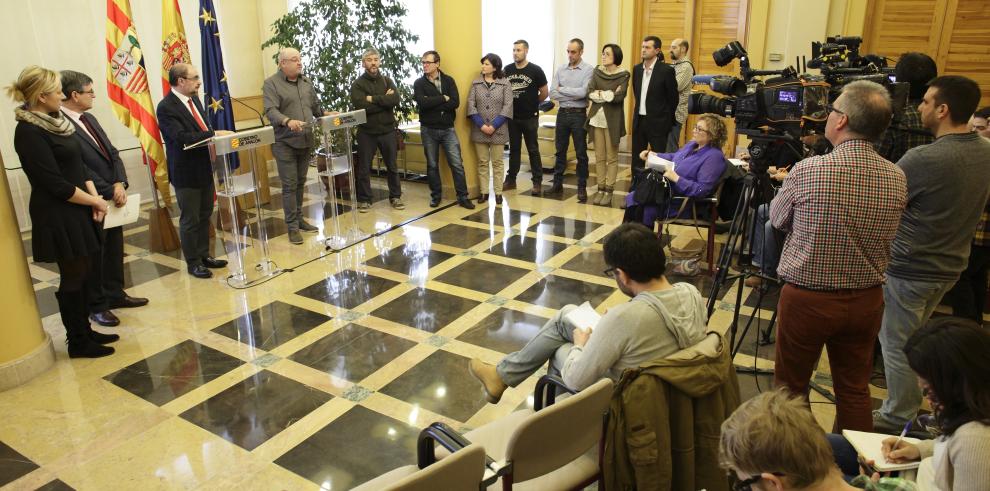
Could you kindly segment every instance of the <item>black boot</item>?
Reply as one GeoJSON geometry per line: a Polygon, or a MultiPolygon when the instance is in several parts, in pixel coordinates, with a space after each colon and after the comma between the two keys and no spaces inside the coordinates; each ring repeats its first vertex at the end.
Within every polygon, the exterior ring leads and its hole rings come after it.
{"type": "Polygon", "coordinates": [[[88,309],[85,300],[85,293],[81,291],[74,292],[56,292],[56,296],[60,309],[60,314],[67,333],[68,354],[70,358],[96,358],[110,355],[114,353],[114,349],[100,344],[91,337],[92,330],[89,325],[87,313],[88,309]]]}

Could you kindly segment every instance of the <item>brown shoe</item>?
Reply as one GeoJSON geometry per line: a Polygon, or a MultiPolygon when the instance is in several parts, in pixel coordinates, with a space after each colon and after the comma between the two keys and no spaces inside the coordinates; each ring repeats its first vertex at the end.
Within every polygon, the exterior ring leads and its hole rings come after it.
{"type": "Polygon", "coordinates": [[[542,187],[541,183],[534,183],[532,188],[531,193],[532,196],[536,196],[538,197],[542,195],[542,187]]]}
{"type": "Polygon", "coordinates": [[[483,362],[478,359],[471,359],[469,363],[469,372],[482,383],[486,396],[486,401],[492,404],[497,404],[507,387],[498,374],[495,367],[483,362]]]}
{"type": "Polygon", "coordinates": [[[515,180],[510,180],[506,179],[503,183],[502,188],[504,190],[513,190],[517,189],[517,185],[515,180]]]}
{"type": "Polygon", "coordinates": [[[762,284],[762,279],[758,276],[750,276],[744,280],[744,285],[748,287],[755,288],[759,288],[762,284]]]}

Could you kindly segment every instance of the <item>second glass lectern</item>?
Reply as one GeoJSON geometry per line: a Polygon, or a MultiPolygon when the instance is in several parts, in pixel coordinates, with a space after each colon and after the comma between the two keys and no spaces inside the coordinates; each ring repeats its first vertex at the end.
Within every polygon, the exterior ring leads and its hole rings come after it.
{"type": "Polygon", "coordinates": [[[357,213],[352,209],[350,223],[342,225],[339,215],[338,194],[343,198],[343,193],[338,193],[335,182],[335,176],[346,174],[348,178],[349,192],[348,198],[353,207],[357,202],[355,196],[356,192],[353,159],[351,128],[367,121],[365,109],[335,114],[318,118],[317,123],[322,133],[323,149],[327,163],[325,171],[320,171],[319,176],[327,178],[327,199],[329,207],[329,218],[333,230],[326,233],[326,247],[338,251],[366,238],[368,234],[364,233],[357,224],[357,213]]]}
{"type": "Polygon", "coordinates": [[[271,126],[259,128],[211,138],[185,148],[189,149],[207,145],[213,155],[213,173],[217,199],[226,200],[230,213],[219,215],[221,220],[229,219],[230,223],[222,223],[217,237],[224,241],[230,272],[229,285],[236,287],[245,287],[279,273],[270,257],[267,232],[261,207],[258,157],[253,149],[274,144],[274,131],[271,126]],[[238,218],[236,198],[252,193],[256,207],[256,218],[253,224],[238,218]],[[230,237],[224,240],[222,230],[230,230],[230,237]]]}

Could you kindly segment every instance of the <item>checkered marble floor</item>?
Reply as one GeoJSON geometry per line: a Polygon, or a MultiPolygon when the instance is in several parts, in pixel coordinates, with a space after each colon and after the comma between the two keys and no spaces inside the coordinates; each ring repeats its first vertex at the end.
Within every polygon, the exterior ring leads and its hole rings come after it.
{"type": "MultiPolygon", "coordinates": [[[[0,484],[13,489],[348,489],[390,469],[414,462],[417,431],[432,422],[441,420],[459,429],[473,428],[528,405],[538,374],[506,394],[498,405],[485,404],[481,388],[466,371],[468,359],[476,357],[492,362],[522,346],[561,305],[589,301],[600,311],[628,300],[603,273],[601,240],[621,221],[622,210],[577,204],[572,177],[562,199],[529,197],[527,176],[519,176],[520,190],[507,192],[504,205],[467,210],[456,206],[429,209],[426,184],[403,182],[406,211],[391,210],[382,179],[374,179],[376,201],[370,213],[355,216],[359,227],[373,236],[337,253],[324,249],[327,209],[317,180],[311,179],[304,206],[306,217],[322,228],[302,245],[290,245],[282,219],[277,178],[273,178],[273,199],[260,210],[245,210],[247,222],[267,225],[272,259],[286,272],[258,286],[241,290],[228,287],[222,277],[202,281],[186,274],[179,250],[164,254],[150,252],[147,217],[125,229],[125,263],[127,292],[152,299],[148,307],[119,310],[117,354],[103,359],[70,361],[65,354],[64,333],[53,296],[59,280],[54,265],[30,263],[45,328],[56,341],[56,367],[24,386],[0,394],[0,484]]],[[[772,369],[773,346],[758,346],[756,330],[749,330],[736,363],[772,369]]],[[[743,288],[742,319],[757,318],[765,328],[777,301],[773,292],[756,311],[757,293],[743,288]]],[[[730,325],[738,283],[722,290],[710,327],[724,331],[730,325]]],[[[739,375],[746,398],[770,386],[770,376],[739,375]]],[[[834,409],[825,403],[812,405],[822,426],[831,427],[834,409]]],[[[671,276],[671,280],[693,282],[707,297],[712,278],[671,276]]],[[[673,227],[675,244],[699,239],[693,230],[673,227]]],[[[817,380],[828,389],[827,362],[823,362],[817,380]]],[[[619,189],[628,189],[629,168],[621,168],[619,189]]],[[[345,221],[351,219],[350,202],[339,205],[345,221]]],[[[223,240],[215,241],[216,255],[225,255],[223,240]]],[[[815,393],[813,402],[827,401],[815,393]]]]}

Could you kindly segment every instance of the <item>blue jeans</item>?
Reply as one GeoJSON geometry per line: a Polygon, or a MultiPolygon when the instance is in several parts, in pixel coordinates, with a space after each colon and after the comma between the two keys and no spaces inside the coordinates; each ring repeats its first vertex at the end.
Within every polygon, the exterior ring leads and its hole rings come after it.
{"type": "Polygon", "coordinates": [[[587,131],[586,127],[587,119],[585,111],[576,111],[558,112],[556,119],[555,138],[555,149],[556,147],[553,186],[563,185],[563,179],[567,164],[568,138],[573,139],[577,162],[578,187],[585,187],[589,173],[587,147],[587,131]]]}
{"type": "Polygon", "coordinates": [[[683,124],[678,122],[675,120],[672,126],[668,135],[666,151],[668,153],[672,153],[676,152],[679,148],[679,140],[683,124]]]}
{"type": "Polygon", "coordinates": [[[449,167],[452,175],[455,190],[458,200],[467,200],[468,194],[459,141],[453,128],[435,128],[421,127],[421,138],[427,163],[427,175],[432,199],[437,200],[441,199],[442,193],[442,185],[438,161],[439,157],[439,150],[442,146],[449,167]]]}
{"type": "Polygon", "coordinates": [[[758,207],[755,214],[755,221],[752,238],[753,265],[759,268],[762,274],[769,276],[776,276],[776,272],[780,257],[780,250],[777,244],[775,233],[769,220],[768,212],[769,208],[769,204],[763,204],[758,207]]]}
{"type": "Polygon", "coordinates": [[[917,415],[922,399],[922,392],[918,384],[917,377],[910,367],[903,349],[909,337],[918,329],[926,323],[946,292],[954,285],[955,281],[937,281],[933,282],[903,279],[889,275],[883,288],[885,307],[881,329],[879,334],[884,360],[888,395],[880,410],[880,421],[899,428],[917,415]]]}

